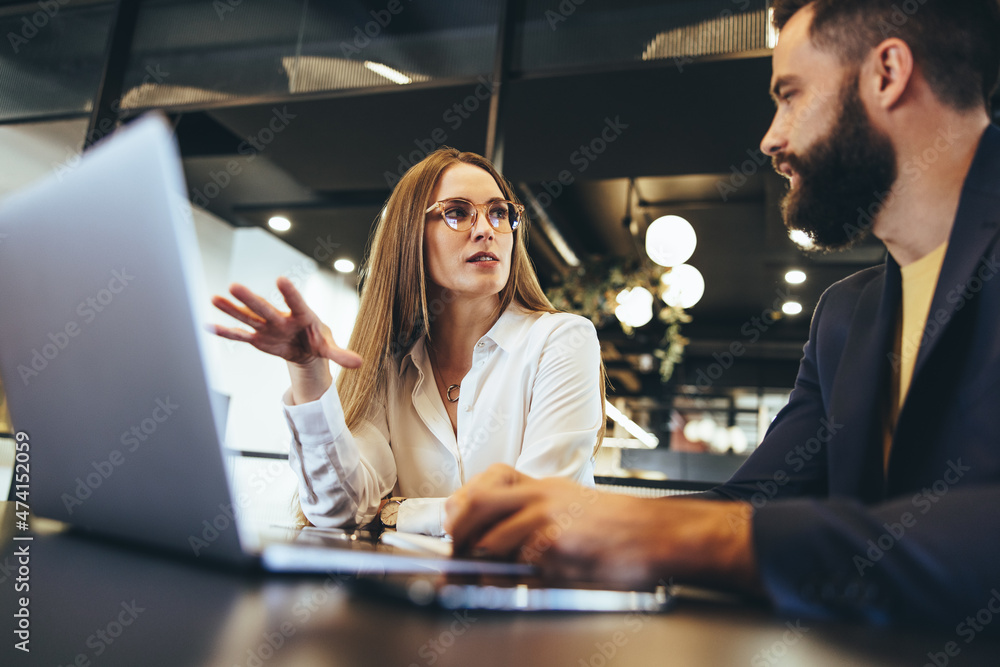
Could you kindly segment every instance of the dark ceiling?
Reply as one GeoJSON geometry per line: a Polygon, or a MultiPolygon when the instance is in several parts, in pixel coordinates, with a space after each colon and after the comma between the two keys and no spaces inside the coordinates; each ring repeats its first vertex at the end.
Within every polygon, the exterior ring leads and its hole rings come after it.
{"type": "MultiPolygon", "coordinates": [[[[789,241],[776,211],[784,186],[756,149],[774,111],[767,93],[771,65],[767,56],[625,70],[515,78],[505,87],[504,174],[522,193],[554,195],[544,211],[578,258],[641,258],[646,225],[661,215],[676,214],[689,219],[698,234],[699,246],[689,262],[702,272],[707,283],[704,299],[689,311],[694,320],[683,331],[691,340],[687,363],[677,373],[681,382],[736,341],[749,342],[742,326],[775,306],[777,297],[790,293],[804,304],[803,315],[783,318],[754,341],[727,380],[738,385],[790,386],[808,330],[809,315],[823,289],[856,270],[881,261],[883,251],[876,243],[834,256],[808,258],[789,241]],[[587,158],[579,148],[597,138],[609,122],[620,132],[599,155],[587,158]],[[789,268],[802,268],[809,275],[806,283],[790,289],[782,277],[789,268]],[[632,229],[625,223],[631,182],[632,229]],[[560,171],[570,174],[570,186],[558,185],[560,171]]],[[[289,216],[295,227],[280,236],[311,257],[319,247],[338,242],[341,255],[359,262],[374,218],[391,190],[387,183],[414,151],[443,143],[479,153],[485,150],[488,113],[485,103],[458,123],[442,121],[447,111],[476,93],[477,83],[442,87],[413,86],[376,94],[225,108],[178,115],[176,122],[192,197],[234,224],[264,226],[271,215],[289,216]],[[260,134],[277,117],[280,131],[251,158],[238,152],[241,143],[260,134]],[[218,192],[211,185],[228,167],[241,173],[218,192]]],[[[543,283],[551,286],[568,270],[542,229],[534,227],[530,250],[543,283]]],[[[627,357],[647,352],[663,333],[655,320],[630,338],[610,326],[601,337],[627,357]]],[[[638,392],[658,392],[655,372],[642,374],[631,368],[625,384],[638,392]]]]}
{"type": "MultiPolygon", "coordinates": [[[[557,235],[581,260],[642,259],[645,229],[654,218],[671,213],[688,218],[700,239],[690,263],[704,274],[707,290],[682,331],[691,341],[675,382],[689,385],[736,342],[747,347],[718,385],[789,388],[808,332],[809,315],[823,290],[835,280],[882,260],[883,248],[874,240],[848,253],[808,258],[788,240],[778,212],[785,185],[757,151],[774,109],[767,94],[770,73],[765,0],[599,0],[554,2],[547,0],[397,2],[395,15],[385,14],[393,0],[207,2],[192,0],[143,0],[116,103],[127,117],[149,108],[164,108],[175,122],[192,200],[236,226],[265,226],[270,215],[285,214],[295,226],[280,237],[309,255],[323,258],[330,247],[359,264],[374,220],[400,170],[442,143],[478,153],[487,150],[489,72],[505,63],[497,126],[503,172],[525,200],[542,203],[528,246],[544,286],[553,286],[572,269],[557,250],[557,235]],[[773,309],[787,293],[803,303],[803,314],[783,318],[751,336],[745,326],[773,309]],[[408,74],[413,82],[398,86],[368,67],[374,61],[408,74]],[[790,289],[782,277],[789,268],[804,269],[808,281],[790,289]],[[508,41],[497,40],[504,6],[513,11],[508,41]]],[[[17,57],[0,53],[0,120],[89,114],[104,63],[101,27],[106,31],[116,5],[98,0],[79,0],[68,3],[17,57]]],[[[655,320],[628,337],[614,323],[601,331],[608,366],[621,392],[663,395],[658,375],[638,362],[662,337],[663,325],[655,320]]],[[[14,30],[37,5],[0,0],[0,26],[14,30]]]]}

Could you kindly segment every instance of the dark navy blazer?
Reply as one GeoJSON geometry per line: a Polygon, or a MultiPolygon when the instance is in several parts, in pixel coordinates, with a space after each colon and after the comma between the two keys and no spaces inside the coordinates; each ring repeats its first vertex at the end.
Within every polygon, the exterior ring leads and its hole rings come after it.
{"type": "Polygon", "coordinates": [[[901,298],[900,267],[889,257],[884,265],[862,271],[830,287],[819,300],[790,401],[775,419],[761,445],[731,479],[708,496],[750,501],[755,507],[753,538],[762,580],[777,609],[790,615],[859,619],[869,622],[932,622],[956,628],[957,633],[974,632],[964,619],[987,607],[1000,612],[1000,278],[1000,129],[991,125],[984,134],[966,181],[914,370],[911,387],[898,417],[887,473],[883,472],[883,415],[890,392],[896,318],[901,298]]]}

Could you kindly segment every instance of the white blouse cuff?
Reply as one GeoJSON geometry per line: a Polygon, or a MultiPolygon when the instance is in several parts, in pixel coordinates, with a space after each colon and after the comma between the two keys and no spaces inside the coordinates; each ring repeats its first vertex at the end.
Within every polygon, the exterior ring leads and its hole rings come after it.
{"type": "Polygon", "coordinates": [[[303,446],[318,443],[326,444],[335,439],[346,427],[343,411],[336,388],[332,385],[318,400],[296,405],[292,404],[291,388],[287,389],[282,398],[284,414],[289,427],[303,446]]]}
{"type": "Polygon", "coordinates": [[[446,534],[443,528],[444,512],[446,498],[407,498],[400,506],[397,517],[396,529],[401,532],[425,534],[435,536],[442,536],[446,534]]]}

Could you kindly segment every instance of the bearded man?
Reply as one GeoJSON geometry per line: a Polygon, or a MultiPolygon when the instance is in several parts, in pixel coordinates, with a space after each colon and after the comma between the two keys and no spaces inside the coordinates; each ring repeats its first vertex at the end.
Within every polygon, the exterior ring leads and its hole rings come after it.
{"type": "Polygon", "coordinates": [[[762,594],[782,613],[803,617],[854,619],[872,623],[935,622],[952,627],[990,602],[1000,584],[1000,293],[1000,130],[989,123],[989,102],[1000,71],[1000,9],[996,0],[776,0],[773,19],[781,32],[774,52],[771,91],[778,110],[760,146],[791,184],[782,207],[787,226],[805,231],[819,248],[835,251],[873,233],[889,250],[884,264],[853,275],[829,288],[817,305],[794,390],[758,448],[729,482],[701,496],[653,500],[598,494],[565,481],[533,479],[497,466],[471,482],[449,502],[447,523],[459,550],[532,561],[553,579],[589,579],[643,586],[665,578],[762,594]]]}

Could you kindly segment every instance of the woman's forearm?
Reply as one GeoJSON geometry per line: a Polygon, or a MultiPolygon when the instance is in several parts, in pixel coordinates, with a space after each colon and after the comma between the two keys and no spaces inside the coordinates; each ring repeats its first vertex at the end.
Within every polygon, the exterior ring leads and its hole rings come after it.
{"type": "Polygon", "coordinates": [[[299,405],[317,400],[332,386],[332,375],[330,371],[328,359],[316,358],[306,364],[287,362],[291,381],[291,393],[294,404],[299,405]]]}

